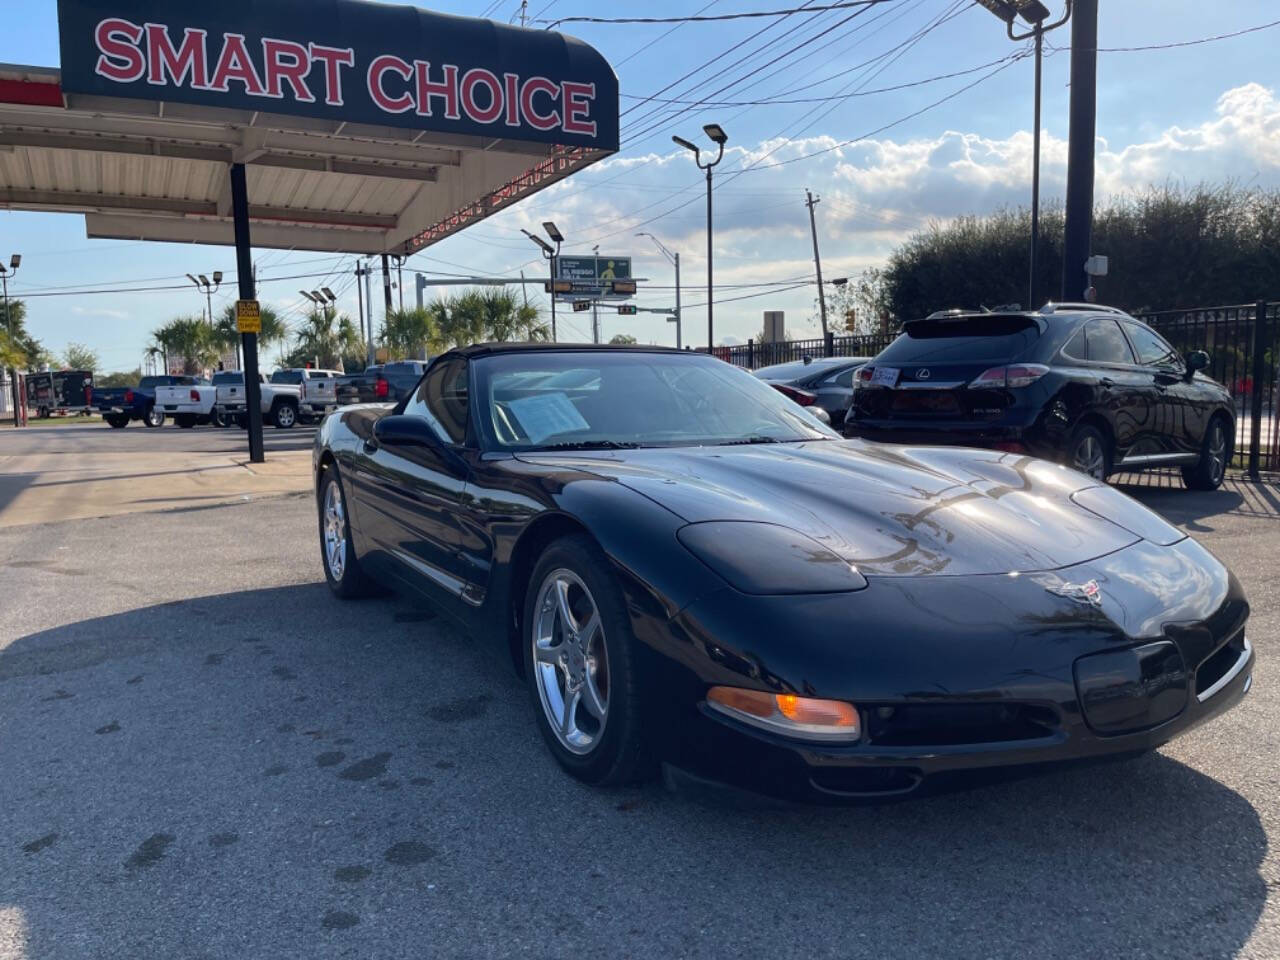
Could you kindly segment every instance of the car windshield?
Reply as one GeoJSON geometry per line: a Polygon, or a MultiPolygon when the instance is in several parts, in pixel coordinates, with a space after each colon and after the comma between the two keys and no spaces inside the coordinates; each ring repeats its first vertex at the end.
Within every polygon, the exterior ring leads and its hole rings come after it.
{"type": "Polygon", "coordinates": [[[520,351],[481,357],[474,360],[481,429],[489,446],[509,450],[635,447],[791,442],[839,437],[808,412],[744,370],[703,354],[626,351],[565,351],[520,351]]]}
{"type": "Polygon", "coordinates": [[[1034,320],[1024,316],[992,314],[990,315],[913,321],[905,325],[904,332],[876,358],[877,365],[896,365],[906,363],[971,362],[1008,361],[1017,359],[1039,339],[1040,331],[1034,320]]]}

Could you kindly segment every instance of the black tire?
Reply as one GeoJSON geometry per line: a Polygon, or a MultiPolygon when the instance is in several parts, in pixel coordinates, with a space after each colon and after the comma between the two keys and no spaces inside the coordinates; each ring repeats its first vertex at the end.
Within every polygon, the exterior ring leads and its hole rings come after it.
{"type": "Polygon", "coordinates": [[[1196,465],[1182,468],[1182,475],[1186,489],[1198,491],[1213,491],[1221,486],[1225,477],[1226,468],[1232,458],[1233,446],[1229,420],[1223,414],[1213,416],[1202,441],[1201,457],[1196,465]]]}
{"type": "Polygon", "coordinates": [[[1081,425],[1072,435],[1065,452],[1064,464],[1104,482],[1111,472],[1113,464],[1113,453],[1107,440],[1100,430],[1090,425],[1081,425]]]}
{"type": "Polygon", "coordinates": [[[39,407],[37,410],[37,419],[49,419],[51,415],[48,407],[39,407]]]}
{"type": "Polygon", "coordinates": [[[293,404],[286,401],[274,403],[271,413],[272,424],[278,429],[292,429],[298,423],[298,408],[293,404]]]}
{"type": "Polygon", "coordinates": [[[336,467],[330,466],[323,474],[317,504],[319,539],[326,580],[332,592],[343,599],[350,599],[372,595],[378,592],[374,583],[365,572],[353,548],[349,514],[346,498],[339,479],[336,467]],[[327,536],[327,507],[329,503],[330,488],[334,489],[342,510],[343,550],[341,567],[335,575],[335,565],[329,554],[327,536]]]}
{"type": "Polygon", "coordinates": [[[157,428],[162,427],[165,421],[165,415],[162,410],[158,410],[153,407],[145,413],[141,419],[145,427],[150,428],[157,428]]]}
{"type": "Polygon", "coordinates": [[[122,429],[128,426],[129,422],[129,418],[126,416],[114,416],[105,418],[110,427],[114,429],[122,429]]]}
{"type": "Polygon", "coordinates": [[[640,674],[639,645],[631,628],[620,586],[610,572],[610,564],[598,546],[587,536],[579,534],[556,540],[545,550],[534,568],[524,600],[522,643],[526,679],[534,708],[537,724],[553,755],[567,773],[588,784],[602,786],[625,784],[653,777],[656,769],[642,723],[642,684],[640,674]],[[571,572],[589,591],[588,601],[594,604],[600,618],[607,668],[607,690],[605,719],[587,753],[574,752],[563,744],[551,720],[540,689],[542,668],[551,667],[550,681],[563,691],[566,678],[560,667],[536,662],[534,652],[538,597],[547,580],[564,569],[571,572]]]}
{"type": "Polygon", "coordinates": [[[175,417],[175,423],[179,428],[188,429],[194,428],[196,425],[196,418],[191,415],[179,415],[175,417]]]}

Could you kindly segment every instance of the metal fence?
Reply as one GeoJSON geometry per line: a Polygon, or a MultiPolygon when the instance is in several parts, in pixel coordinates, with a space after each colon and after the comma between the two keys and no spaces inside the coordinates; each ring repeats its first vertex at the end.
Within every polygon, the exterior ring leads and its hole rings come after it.
{"type": "MultiPolygon", "coordinates": [[[[1205,350],[1212,360],[1206,373],[1227,387],[1233,397],[1237,419],[1234,465],[1248,469],[1254,476],[1260,471],[1280,471],[1280,419],[1276,411],[1280,354],[1280,302],[1260,301],[1254,304],[1204,307],[1134,315],[1154,328],[1180,351],[1205,350]]],[[[796,340],[777,343],[755,343],[715,348],[715,355],[731,363],[751,369],[822,356],[875,356],[897,337],[897,332],[859,336],[828,336],[824,339],[796,340]]]]}

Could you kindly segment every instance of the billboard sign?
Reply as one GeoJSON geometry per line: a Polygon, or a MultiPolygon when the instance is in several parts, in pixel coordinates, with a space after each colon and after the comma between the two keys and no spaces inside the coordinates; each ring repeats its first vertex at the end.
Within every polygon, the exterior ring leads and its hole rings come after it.
{"type": "Polygon", "coordinates": [[[363,0],[220,0],[216,3],[192,4],[161,0],[58,0],[62,90],[68,94],[182,103],[364,124],[614,151],[618,150],[618,82],[609,64],[591,46],[561,34],[363,0]]]}
{"type": "Polygon", "coordinates": [[[597,299],[625,298],[634,294],[613,294],[612,285],[615,281],[632,281],[632,262],[630,257],[612,256],[576,256],[562,255],[556,258],[556,278],[561,281],[568,281],[571,285],[570,291],[557,294],[562,300],[576,300],[585,296],[597,299]]]}

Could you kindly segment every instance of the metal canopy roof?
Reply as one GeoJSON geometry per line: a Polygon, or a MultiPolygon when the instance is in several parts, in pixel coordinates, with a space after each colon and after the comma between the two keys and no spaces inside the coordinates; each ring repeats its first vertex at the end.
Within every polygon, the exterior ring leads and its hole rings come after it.
{"type": "MultiPolygon", "coordinates": [[[[503,76],[504,60],[492,50],[519,49],[525,75],[539,68],[527,62],[531,48],[547,49],[571,65],[605,79],[594,106],[605,114],[598,145],[584,145],[582,137],[535,133],[536,142],[511,123],[494,122],[491,135],[464,132],[478,124],[432,120],[387,114],[387,124],[350,121],[380,119],[347,92],[347,109],[284,102],[287,98],[266,99],[261,111],[243,95],[221,98],[202,89],[157,89],[144,80],[115,96],[68,91],[64,86],[69,44],[63,23],[63,70],[0,64],[0,208],[84,213],[88,237],[232,245],[234,241],[228,168],[233,162],[246,164],[253,246],[370,254],[414,252],[617,151],[617,87],[611,70],[591,47],[558,35],[411,10],[424,30],[470,31],[489,52],[494,75],[503,76]],[[234,103],[218,107],[196,100],[234,103]]],[[[327,0],[312,9],[381,16],[406,10],[344,0],[327,0]]],[[[244,16],[292,11],[288,0],[240,0],[240,11],[244,16]]],[[[164,27],[173,48],[181,44],[182,27],[164,27]]],[[[96,85],[112,93],[112,84],[76,79],[75,88],[96,85]]],[[[394,74],[381,85],[384,92],[401,92],[394,74]]],[[[190,18],[184,4],[173,4],[176,19],[190,18]]],[[[547,99],[532,101],[543,114],[553,110],[547,99]]],[[[347,80],[348,89],[364,78],[355,70],[347,80]]],[[[416,48],[403,53],[406,67],[416,48]]]]}

